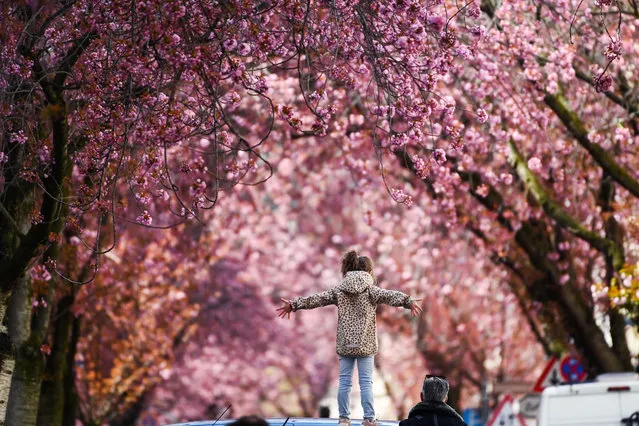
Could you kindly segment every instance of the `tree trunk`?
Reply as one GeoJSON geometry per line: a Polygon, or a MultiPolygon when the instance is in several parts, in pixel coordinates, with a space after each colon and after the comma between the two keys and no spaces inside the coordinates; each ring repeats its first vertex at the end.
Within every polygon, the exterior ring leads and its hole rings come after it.
{"type": "MultiPolygon", "coordinates": [[[[7,404],[9,397],[9,392],[11,384],[11,380],[15,366],[15,355],[10,355],[6,353],[2,353],[2,362],[0,365],[0,426],[5,424],[4,420],[6,415],[7,404]]],[[[3,350],[4,352],[4,342],[2,342],[3,350]]]]}
{"type": "MultiPolygon", "coordinates": [[[[624,240],[624,231],[622,226],[615,220],[613,204],[615,193],[615,182],[608,176],[604,176],[601,182],[598,197],[598,203],[602,209],[602,219],[604,224],[605,234],[607,238],[616,242],[617,244],[622,245],[624,240]]],[[[615,307],[609,306],[608,310],[608,314],[610,322],[610,332],[614,351],[627,371],[633,371],[630,352],[628,346],[625,330],[625,319],[615,307]]],[[[618,285],[615,279],[617,272],[614,267],[612,259],[608,256],[606,258],[606,281],[610,289],[618,285]]]]}
{"type": "MultiPolygon", "coordinates": [[[[6,337],[6,349],[3,357],[2,376],[2,382],[0,382],[0,392],[2,396],[1,401],[3,408],[2,419],[5,420],[10,399],[10,391],[12,384],[12,379],[16,366],[17,349],[25,344],[29,336],[29,322],[31,311],[30,297],[31,282],[29,276],[25,275],[15,282],[6,312],[8,326],[6,337]]],[[[14,424],[8,421],[5,423],[9,425],[14,424]]]]}
{"type": "Polygon", "coordinates": [[[54,328],[54,340],[51,354],[47,359],[44,377],[42,383],[41,395],[38,412],[37,426],[61,426],[62,424],[67,395],[65,391],[65,377],[68,372],[68,362],[67,355],[74,319],[71,309],[75,299],[75,292],[73,289],[70,294],[64,297],[58,302],[55,314],[56,318],[54,328]]]}
{"type": "Polygon", "coordinates": [[[451,385],[449,389],[447,404],[460,413],[461,392],[462,388],[462,382],[461,375],[455,374],[457,376],[454,381],[451,385]]]}
{"type": "Polygon", "coordinates": [[[23,275],[15,284],[9,301],[9,305],[7,311],[7,320],[9,325],[8,330],[11,341],[15,348],[18,348],[28,340],[30,329],[29,324],[31,317],[31,298],[32,294],[31,289],[31,281],[29,275],[23,275]]]}
{"type": "MultiPolygon", "coordinates": [[[[27,233],[31,225],[28,214],[32,210],[34,201],[32,185],[21,182],[15,185],[13,170],[19,170],[25,150],[21,147],[16,150],[9,150],[10,167],[5,168],[5,181],[13,184],[7,186],[6,190],[2,195],[1,203],[4,211],[0,218],[0,263],[7,259],[11,259],[23,235],[27,233]]],[[[25,290],[29,286],[24,275],[15,280],[8,280],[3,271],[0,277],[0,325],[0,426],[4,425],[9,397],[11,382],[16,360],[16,342],[11,334],[16,332],[16,328],[11,323],[13,314],[10,306],[17,297],[23,298],[24,303],[29,303],[28,298],[24,300],[25,290]],[[22,287],[18,295],[14,294],[14,286],[22,287]]],[[[24,329],[24,341],[28,335],[28,324],[24,323],[17,328],[24,329]]]]}
{"type": "MultiPolygon", "coordinates": [[[[135,403],[122,414],[117,417],[109,422],[109,426],[135,426],[141,414],[145,407],[145,403],[147,398],[148,393],[144,393],[139,397],[135,403]]],[[[309,417],[313,417],[315,413],[307,413],[305,409],[305,415],[309,417]]]]}
{"type": "Polygon", "coordinates": [[[562,316],[570,327],[577,346],[582,350],[585,357],[600,372],[615,372],[624,371],[624,366],[606,342],[602,331],[595,322],[592,314],[589,310],[580,293],[571,281],[564,284],[559,283],[559,273],[554,263],[548,260],[548,255],[552,248],[549,244],[550,239],[547,234],[545,223],[528,219],[516,233],[515,239],[518,244],[528,255],[532,264],[540,271],[545,271],[552,293],[551,297],[556,300],[559,305],[562,316]]]}
{"type": "Polygon", "coordinates": [[[75,359],[80,333],[81,317],[74,317],[73,319],[71,337],[67,354],[66,370],[64,377],[64,404],[62,426],[75,426],[77,414],[77,406],[78,400],[75,385],[74,369],[75,363],[75,359]]]}
{"type": "Polygon", "coordinates": [[[36,424],[42,372],[43,368],[43,356],[40,352],[40,348],[33,344],[33,342],[29,342],[19,349],[16,361],[9,397],[6,420],[6,425],[32,426],[36,424]]]}
{"type": "Polygon", "coordinates": [[[29,319],[31,315],[32,308],[29,302],[31,282],[30,277],[26,276],[14,286],[10,307],[10,333],[13,345],[17,348],[15,367],[12,377],[7,409],[6,424],[10,425],[31,426],[35,425],[39,399],[41,378],[43,369],[43,355],[40,349],[46,332],[52,295],[43,298],[48,305],[39,307],[33,317],[31,325],[31,335],[27,334],[29,330],[29,319]]]}
{"type": "MultiPolygon", "coordinates": [[[[4,321],[8,306],[11,294],[11,293],[4,292],[0,292],[0,323],[1,325],[2,323],[4,327],[4,321]]],[[[5,331],[7,330],[2,330],[5,331]]]]}
{"type": "MultiPolygon", "coordinates": [[[[7,425],[32,426],[36,425],[42,381],[44,370],[44,354],[40,351],[46,339],[49,323],[50,315],[55,293],[55,279],[51,279],[46,293],[40,297],[46,303],[40,305],[33,315],[31,323],[31,332],[28,340],[18,348],[15,368],[10,390],[6,421],[7,425]]],[[[57,260],[59,248],[58,244],[52,244],[45,253],[45,257],[57,260]]],[[[31,310],[29,305],[29,309],[24,315],[29,315],[31,310]]],[[[60,215],[66,219],[66,215],[60,215]]]]}
{"type": "MultiPolygon", "coordinates": [[[[44,365],[44,357],[41,350],[47,334],[51,309],[55,294],[57,280],[53,278],[48,283],[48,287],[42,297],[47,304],[38,308],[32,318],[29,339],[18,349],[15,368],[9,398],[6,422],[11,425],[36,426],[44,365]]],[[[49,118],[52,130],[54,167],[51,173],[43,183],[47,193],[42,201],[41,211],[44,221],[31,229],[36,237],[43,233],[42,238],[37,238],[37,242],[47,241],[48,247],[41,258],[46,261],[57,261],[60,248],[59,243],[51,239],[52,235],[60,237],[66,223],[69,207],[65,201],[69,197],[71,170],[67,148],[68,136],[67,107],[60,89],[48,100],[57,107],[49,118]],[[43,224],[47,228],[38,228],[43,224]]],[[[32,241],[22,250],[30,253],[32,241]]],[[[55,278],[55,270],[50,272],[55,278]]]]}
{"type": "MultiPolygon", "coordinates": [[[[10,339],[7,327],[3,325],[0,328],[0,426],[4,425],[4,420],[6,415],[6,411],[11,379],[15,365],[15,351],[10,339]]],[[[10,297],[6,292],[0,295],[0,325],[4,322],[5,313],[7,309],[8,301],[10,297]]]]}

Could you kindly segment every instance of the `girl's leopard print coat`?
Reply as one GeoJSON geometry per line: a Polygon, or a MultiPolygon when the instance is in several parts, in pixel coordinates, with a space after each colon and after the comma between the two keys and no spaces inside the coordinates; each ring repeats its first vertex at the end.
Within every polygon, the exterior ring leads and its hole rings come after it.
{"type": "Polygon", "coordinates": [[[376,354],[378,350],[376,327],[376,308],[378,304],[386,304],[410,309],[413,302],[409,296],[399,291],[387,290],[375,286],[373,277],[369,273],[362,271],[351,271],[346,274],[338,286],[323,292],[304,297],[298,297],[291,301],[294,312],[300,309],[310,309],[333,304],[338,306],[338,320],[336,349],[338,356],[357,357],[372,356],[376,354]]]}

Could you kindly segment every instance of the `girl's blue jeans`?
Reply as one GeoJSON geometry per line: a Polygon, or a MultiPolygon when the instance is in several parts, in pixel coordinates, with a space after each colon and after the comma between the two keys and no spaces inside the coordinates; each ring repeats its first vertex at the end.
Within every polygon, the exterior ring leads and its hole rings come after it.
{"type": "Polygon", "coordinates": [[[367,357],[340,357],[340,371],[338,393],[338,408],[340,417],[350,418],[350,393],[352,385],[352,380],[355,363],[357,362],[359,383],[361,395],[361,402],[365,419],[373,420],[375,417],[373,391],[373,371],[374,367],[373,356],[367,357]]]}

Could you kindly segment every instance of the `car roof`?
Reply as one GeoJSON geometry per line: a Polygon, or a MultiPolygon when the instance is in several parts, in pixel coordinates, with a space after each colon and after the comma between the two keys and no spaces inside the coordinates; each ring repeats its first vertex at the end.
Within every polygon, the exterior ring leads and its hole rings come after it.
{"type": "Polygon", "coordinates": [[[543,390],[542,397],[551,395],[564,396],[569,396],[578,394],[583,395],[595,394],[600,395],[613,395],[618,393],[619,389],[615,388],[626,388],[624,393],[639,393],[639,381],[636,382],[627,381],[623,382],[589,382],[574,384],[564,384],[556,386],[551,386],[543,390]]]}
{"type": "MultiPolygon", "coordinates": [[[[265,418],[266,422],[271,426],[283,426],[286,421],[286,426],[336,426],[340,420],[337,419],[325,418],[288,418],[288,422],[286,418],[265,418]]],[[[228,419],[226,420],[221,420],[193,421],[169,425],[165,426],[227,426],[237,419],[228,419]]],[[[398,425],[399,421],[377,420],[377,423],[381,426],[394,426],[398,425]]],[[[352,425],[360,425],[364,420],[352,419],[352,425]]]]}

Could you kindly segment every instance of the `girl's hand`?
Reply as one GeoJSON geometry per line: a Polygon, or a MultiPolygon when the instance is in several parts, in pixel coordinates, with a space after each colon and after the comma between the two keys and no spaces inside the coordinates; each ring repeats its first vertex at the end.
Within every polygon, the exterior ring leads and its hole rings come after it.
{"type": "Polygon", "coordinates": [[[281,307],[276,309],[280,318],[285,318],[290,319],[290,315],[292,311],[293,313],[293,308],[290,300],[282,298],[281,301],[285,304],[281,307]]]}
{"type": "Polygon", "coordinates": [[[412,299],[412,302],[410,310],[412,316],[419,316],[422,310],[421,305],[416,302],[421,302],[422,298],[418,298],[416,299],[412,299]]]}

